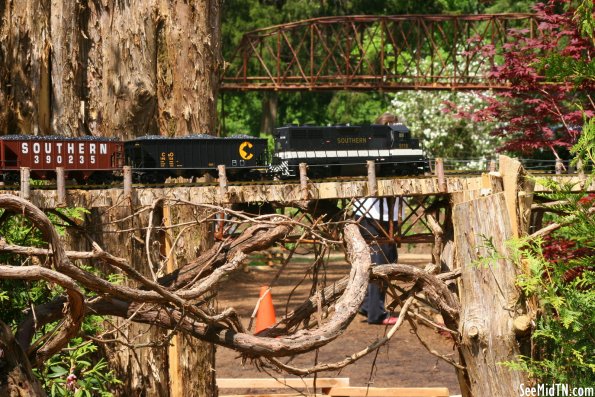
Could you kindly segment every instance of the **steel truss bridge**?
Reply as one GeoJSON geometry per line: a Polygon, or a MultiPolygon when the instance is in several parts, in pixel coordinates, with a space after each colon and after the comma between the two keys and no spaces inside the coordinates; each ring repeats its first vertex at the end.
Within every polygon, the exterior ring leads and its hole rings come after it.
{"type": "Polygon", "coordinates": [[[323,17],[269,27],[246,33],[225,68],[221,86],[222,91],[247,90],[289,91],[294,90],[378,90],[391,91],[407,89],[442,90],[501,89],[508,86],[508,81],[496,81],[490,78],[490,70],[502,60],[502,47],[511,39],[507,33],[510,28],[522,29],[528,35],[537,35],[537,20],[533,14],[488,14],[482,15],[416,15],[323,17]]]}

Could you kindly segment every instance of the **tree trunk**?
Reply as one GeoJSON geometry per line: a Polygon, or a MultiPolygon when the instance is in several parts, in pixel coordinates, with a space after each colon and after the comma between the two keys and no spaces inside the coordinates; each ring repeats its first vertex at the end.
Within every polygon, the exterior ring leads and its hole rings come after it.
{"type": "Polygon", "coordinates": [[[0,75],[0,134],[10,134],[23,133],[32,134],[47,133],[50,129],[50,92],[49,81],[50,35],[49,20],[50,0],[23,0],[19,1],[0,1],[0,75]]]}
{"type": "Polygon", "coordinates": [[[80,44],[83,38],[80,32],[83,10],[79,3],[69,0],[52,0],[50,24],[51,30],[51,83],[52,87],[51,106],[52,115],[51,130],[56,134],[72,136],[85,135],[85,131],[82,123],[84,119],[84,106],[81,106],[83,97],[83,82],[81,78],[84,72],[86,61],[81,57],[80,44]]]}
{"type": "Polygon", "coordinates": [[[0,320],[0,395],[14,397],[45,396],[45,395],[37,379],[34,375],[27,356],[16,341],[9,327],[0,320]]]}
{"type": "Polygon", "coordinates": [[[262,115],[260,132],[272,134],[276,125],[277,121],[278,107],[278,94],[275,92],[266,92],[263,94],[262,105],[262,115]]]}
{"type": "MultiPolygon", "coordinates": [[[[221,67],[220,0],[144,0],[110,1],[23,0],[19,1],[0,1],[0,85],[0,134],[10,133],[113,136],[125,139],[147,134],[178,135],[214,132],[216,123],[216,102],[219,72],[221,67]]],[[[121,395],[170,395],[168,367],[172,359],[179,362],[180,381],[187,395],[214,395],[214,349],[210,346],[193,341],[182,343],[179,357],[167,359],[167,347],[145,348],[138,351],[127,350],[118,354],[118,371],[126,386],[121,395]]],[[[129,259],[143,275],[150,273],[144,258],[144,248],[126,234],[103,234],[111,228],[123,229],[133,221],[110,225],[114,214],[97,214],[97,225],[107,225],[94,233],[97,238],[105,237],[103,249],[129,259]]],[[[158,340],[165,334],[142,325],[133,325],[126,331],[133,344],[158,340]]],[[[198,240],[209,237],[198,235],[186,240],[188,251],[193,253],[198,240]]]]}
{"type": "Polygon", "coordinates": [[[218,77],[222,63],[220,43],[220,1],[138,0],[106,2],[90,1],[84,3],[61,0],[3,2],[0,6],[2,41],[0,45],[0,100],[3,105],[0,111],[0,130],[3,134],[16,133],[79,135],[89,134],[127,138],[146,134],[185,135],[191,133],[212,133],[215,129],[218,77]]]}
{"type": "MultiPolygon", "coordinates": [[[[216,387],[215,376],[215,345],[200,341],[187,335],[180,334],[173,337],[169,350],[169,358],[170,362],[169,371],[169,390],[171,396],[190,397],[199,395],[213,396],[216,387]],[[198,372],[202,376],[195,376],[198,372]]],[[[197,254],[204,251],[212,246],[213,226],[203,223],[190,229],[186,228],[175,227],[162,233],[163,251],[166,257],[171,252],[167,266],[167,274],[196,258],[197,254]],[[175,241],[176,245],[172,251],[172,246],[175,241]],[[180,232],[180,238],[176,238],[180,232]]],[[[169,226],[190,221],[204,219],[207,215],[204,210],[197,210],[194,206],[177,205],[173,207],[165,205],[163,209],[163,225],[169,226]]]]}
{"type": "MultiPolygon", "coordinates": [[[[157,122],[157,82],[158,36],[163,28],[164,23],[163,17],[158,11],[158,0],[132,0],[124,2],[120,1],[108,2],[88,1],[88,21],[86,25],[87,47],[85,63],[87,64],[86,77],[88,83],[87,114],[86,118],[89,131],[92,135],[115,136],[125,139],[147,134],[159,134],[157,122]]],[[[164,1],[166,7],[171,3],[164,1]]]]}
{"type": "MultiPolygon", "coordinates": [[[[112,369],[116,370],[117,376],[123,383],[118,389],[116,394],[122,396],[169,396],[168,385],[168,365],[167,348],[163,346],[154,346],[129,348],[129,346],[153,344],[164,340],[165,332],[157,327],[131,322],[124,319],[112,318],[105,327],[112,330],[116,327],[120,330],[112,335],[127,346],[117,341],[104,346],[106,355],[112,369]]],[[[151,275],[144,251],[144,234],[141,229],[146,225],[148,217],[145,213],[130,218],[132,208],[119,207],[108,211],[102,210],[94,210],[91,225],[97,226],[93,233],[94,240],[104,249],[114,255],[127,259],[132,267],[151,279],[151,275]],[[119,232],[124,229],[140,229],[134,232],[119,232]],[[127,221],[121,222],[113,221],[129,217],[127,221]]],[[[113,339],[109,336],[105,339],[113,339]]]]}
{"type": "MultiPolygon", "coordinates": [[[[146,134],[181,135],[213,132],[216,124],[216,100],[220,62],[220,3],[215,0],[202,1],[160,0],[132,0],[128,2],[89,2],[87,31],[88,43],[87,61],[88,101],[87,119],[89,131],[95,135],[107,135],[128,138],[146,134]]],[[[122,395],[138,394],[142,391],[148,395],[214,395],[214,346],[197,341],[174,336],[169,347],[144,348],[133,351],[118,346],[117,367],[127,383],[122,395]]],[[[134,338],[133,343],[154,342],[164,337],[164,332],[136,323],[128,328],[128,336],[134,338]]],[[[143,247],[132,239],[127,239],[128,251],[120,255],[129,259],[145,275],[150,274],[143,247]]],[[[198,234],[184,237],[188,255],[180,263],[196,254],[195,248],[205,246],[199,241],[210,236],[198,234]]],[[[115,241],[103,247],[109,252],[125,245],[115,241]]],[[[155,216],[155,222],[161,223],[161,216],[155,216]]],[[[120,223],[119,228],[127,228],[120,223]]]]}
{"type": "Polygon", "coordinates": [[[160,5],[159,14],[163,21],[163,27],[158,37],[157,67],[159,112],[158,117],[159,127],[162,135],[174,136],[201,133],[214,134],[216,123],[216,101],[220,70],[222,64],[220,26],[220,1],[216,0],[197,1],[169,0],[167,7],[160,5]]]}

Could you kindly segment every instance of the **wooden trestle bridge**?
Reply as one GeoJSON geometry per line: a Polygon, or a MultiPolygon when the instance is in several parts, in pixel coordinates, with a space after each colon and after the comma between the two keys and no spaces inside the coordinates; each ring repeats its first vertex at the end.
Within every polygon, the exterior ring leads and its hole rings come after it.
{"type": "MultiPolygon", "coordinates": [[[[125,167],[125,178],[123,188],[89,189],[67,189],[64,181],[58,180],[56,190],[32,189],[27,181],[27,170],[22,170],[21,192],[8,190],[0,193],[18,194],[42,209],[51,209],[63,207],[79,207],[89,209],[127,208],[136,210],[154,206],[157,200],[170,206],[181,205],[205,205],[214,208],[232,208],[243,209],[246,205],[274,203],[276,207],[295,207],[295,203],[312,201],[329,202],[336,208],[338,200],[344,209],[354,199],[372,197],[394,199],[398,197],[404,205],[405,210],[398,215],[385,232],[385,239],[392,239],[399,243],[435,243],[436,232],[446,220],[448,212],[443,210],[453,203],[464,201],[505,190],[508,179],[515,181],[519,178],[518,170],[522,168],[518,161],[500,156],[500,169],[480,175],[445,175],[441,159],[437,161],[433,175],[417,177],[395,177],[375,178],[373,161],[368,163],[368,178],[324,181],[313,181],[308,178],[305,163],[300,168],[300,180],[235,184],[227,182],[224,166],[220,166],[218,182],[198,185],[165,184],[159,187],[132,186],[130,169],[125,167]]],[[[584,177],[565,175],[551,176],[564,183],[573,183],[577,189],[583,188],[584,177]]],[[[517,212],[518,200],[516,189],[516,182],[509,182],[514,204],[509,210],[517,212]]],[[[533,193],[548,191],[537,183],[533,191],[520,193],[532,198],[533,193]]],[[[595,185],[588,189],[595,192],[595,185]]]]}
{"type": "Polygon", "coordinates": [[[246,90],[292,91],[299,90],[319,91],[328,90],[393,90],[416,89],[437,90],[501,89],[508,86],[508,81],[497,81],[489,76],[501,55],[505,44],[511,40],[508,28],[522,29],[529,37],[539,34],[536,17],[531,14],[514,14],[476,15],[411,15],[322,17],[268,27],[244,34],[233,56],[227,60],[221,84],[221,91],[246,90]]]}

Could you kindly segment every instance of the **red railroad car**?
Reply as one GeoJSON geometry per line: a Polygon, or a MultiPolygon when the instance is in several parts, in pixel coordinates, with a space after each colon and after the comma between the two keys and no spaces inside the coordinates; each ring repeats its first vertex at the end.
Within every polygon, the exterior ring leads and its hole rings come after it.
{"type": "Polygon", "coordinates": [[[21,167],[29,167],[32,177],[38,179],[52,179],[55,175],[55,168],[64,167],[66,179],[75,179],[80,182],[92,179],[99,181],[110,180],[113,175],[113,171],[120,170],[124,164],[123,143],[120,139],[87,136],[79,137],[44,136],[20,135],[0,136],[0,173],[4,181],[9,182],[19,181],[19,172],[21,167]]]}

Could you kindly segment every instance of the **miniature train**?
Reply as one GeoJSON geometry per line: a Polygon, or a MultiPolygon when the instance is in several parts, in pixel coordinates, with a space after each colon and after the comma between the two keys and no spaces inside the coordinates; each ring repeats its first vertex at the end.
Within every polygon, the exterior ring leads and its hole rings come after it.
{"type": "Polygon", "coordinates": [[[216,175],[218,165],[225,165],[228,178],[237,179],[295,178],[300,163],[307,163],[310,168],[309,173],[315,176],[366,175],[366,161],[375,160],[378,175],[417,175],[428,171],[428,160],[424,155],[418,139],[412,138],[409,129],[400,123],[395,125],[331,126],[326,127],[290,125],[279,128],[274,133],[274,152],[269,154],[266,139],[243,135],[220,138],[207,135],[191,135],[183,137],[145,136],[125,142],[114,138],[13,135],[0,136],[0,178],[7,183],[18,182],[20,167],[28,167],[34,179],[54,179],[56,167],[63,167],[66,178],[86,183],[104,183],[112,181],[120,175],[124,165],[130,166],[137,181],[149,183],[163,181],[169,177],[200,177],[207,173],[216,175]]]}
{"type": "Polygon", "coordinates": [[[378,175],[417,175],[429,171],[428,162],[420,146],[419,140],[411,137],[411,131],[403,124],[394,124],[390,125],[371,125],[355,126],[343,125],[328,127],[291,125],[279,128],[274,132],[275,148],[273,159],[273,167],[280,169],[282,176],[295,176],[300,163],[307,163],[313,176],[340,176],[363,175],[366,171],[365,163],[369,160],[375,160],[378,175]]]}

